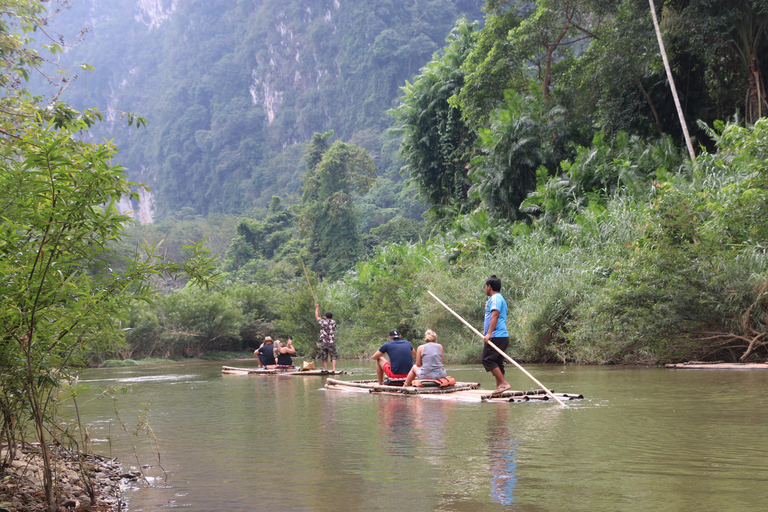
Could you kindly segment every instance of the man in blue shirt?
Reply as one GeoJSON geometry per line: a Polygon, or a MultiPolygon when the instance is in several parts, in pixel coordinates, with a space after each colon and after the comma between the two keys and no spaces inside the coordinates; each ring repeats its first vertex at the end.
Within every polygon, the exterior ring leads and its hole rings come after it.
{"type": "Polygon", "coordinates": [[[389,341],[382,345],[372,357],[372,359],[378,362],[376,367],[378,384],[382,385],[385,373],[389,379],[403,380],[404,381],[413,365],[413,359],[416,353],[409,341],[401,339],[398,329],[389,330],[389,341]],[[388,353],[390,361],[387,361],[381,356],[388,353]]]}
{"type": "Polygon", "coordinates": [[[502,351],[506,349],[509,343],[509,335],[506,324],[507,312],[507,304],[500,292],[502,281],[493,274],[485,283],[486,294],[489,298],[485,306],[484,335],[484,347],[482,352],[481,361],[486,371],[491,372],[496,380],[496,392],[500,392],[511,387],[505,378],[504,357],[487,343],[490,341],[502,351]]]}

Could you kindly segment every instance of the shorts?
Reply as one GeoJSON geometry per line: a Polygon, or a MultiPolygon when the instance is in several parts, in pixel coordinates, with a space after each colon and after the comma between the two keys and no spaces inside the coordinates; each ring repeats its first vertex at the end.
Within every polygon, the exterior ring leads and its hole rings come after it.
{"type": "Polygon", "coordinates": [[[407,378],[408,374],[394,374],[392,371],[391,367],[391,363],[388,361],[384,363],[383,368],[385,375],[391,379],[402,379],[407,378]]]}
{"type": "Polygon", "coordinates": [[[318,358],[323,362],[327,362],[329,357],[333,361],[337,360],[337,352],[335,343],[318,343],[318,358]]]}
{"type": "MultiPolygon", "coordinates": [[[[503,375],[505,373],[504,366],[504,357],[487,343],[484,343],[484,346],[481,357],[481,363],[486,371],[490,371],[498,367],[503,375]]],[[[489,340],[502,351],[505,351],[509,343],[509,337],[496,337],[489,340]]]]}
{"type": "Polygon", "coordinates": [[[426,372],[425,373],[424,368],[418,368],[417,373],[417,380],[438,380],[447,376],[447,373],[445,369],[426,372]]]}

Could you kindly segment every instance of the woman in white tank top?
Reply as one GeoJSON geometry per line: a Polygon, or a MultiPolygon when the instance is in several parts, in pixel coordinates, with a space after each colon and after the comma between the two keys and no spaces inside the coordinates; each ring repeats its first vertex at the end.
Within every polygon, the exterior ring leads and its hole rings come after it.
{"type": "Polygon", "coordinates": [[[427,330],[424,337],[425,344],[419,346],[416,352],[416,363],[410,371],[404,385],[409,386],[415,379],[424,380],[437,380],[447,376],[443,363],[443,357],[444,353],[442,345],[436,342],[437,337],[435,332],[431,330],[427,330]]]}

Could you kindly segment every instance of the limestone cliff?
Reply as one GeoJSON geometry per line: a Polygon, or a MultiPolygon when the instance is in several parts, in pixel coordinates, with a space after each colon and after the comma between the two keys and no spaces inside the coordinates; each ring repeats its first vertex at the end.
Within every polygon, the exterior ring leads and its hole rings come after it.
{"type": "MultiPolygon", "coordinates": [[[[384,111],[392,107],[402,87],[439,48],[460,14],[479,20],[482,0],[252,0],[91,0],[76,4],[56,21],[59,32],[72,33],[87,25],[90,29],[81,45],[68,50],[62,58],[72,64],[88,61],[97,71],[79,77],[62,98],[79,108],[96,107],[106,112],[107,121],[94,131],[95,137],[113,139],[121,150],[118,156],[132,178],[151,185],[158,216],[190,206],[199,214],[214,212],[235,213],[254,206],[264,206],[272,195],[301,194],[302,150],[294,146],[308,141],[315,132],[334,130],[337,138],[357,143],[376,156],[381,172],[396,172],[399,167],[393,155],[384,157],[384,132],[391,122],[384,111]],[[120,116],[127,111],[147,117],[147,129],[128,128],[120,116]]],[[[132,205],[145,223],[154,217],[154,208],[132,205]]]]}
{"type": "Polygon", "coordinates": [[[137,13],[133,16],[136,21],[147,26],[150,30],[160,26],[163,22],[169,18],[176,7],[178,0],[137,0],[137,13]]]}

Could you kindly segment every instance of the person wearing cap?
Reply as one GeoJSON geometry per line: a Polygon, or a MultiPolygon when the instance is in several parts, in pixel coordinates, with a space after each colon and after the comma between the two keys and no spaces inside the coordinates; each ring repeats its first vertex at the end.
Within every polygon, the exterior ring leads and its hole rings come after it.
{"type": "Polygon", "coordinates": [[[276,364],[274,353],[273,339],[269,336],[266,336],[261,346],[254,351],[254,354],[258,354],[259,363],[259,367],[264,367],[276,364]]]}
{"type": "Polygon", "coordinates": [[[325,318],[321,318],[318,303],[315,303],[315,315],[316,319],[320,325],[320,331],[318,347],[318,356],[323,363],[325,371],[328,371],[328,360],[330,357],[332,364],[332,371],[335,372],[336,368],[337,352],[335,342],[335,332],[337,324],[332,318],[332,314],[329,310],[325,314],[325,318]]]}
{"type": "Polygon", "coordinates": [[[489,298],[486,303],[485,308],[484,331],[484,345],[481,357],[481,363],[486,371],[492,373],[496,381],[496,393],[511,388],[505,378],[504,363],[504,357],[488,344],[489,340],[503,352],[509,344],[509,335],[506,324],[507,312],[507,304],[500,292],[501,288],[501,281],[495,274],[486,280],[485,287],[486,294],[489,298]]]}
{"type": "Polygon", "coordinates": [[[383,384],[385,374],[389,379],[405,380],[413,365],[413,362],[416,352],[409,341],[402,339],[398,330],[394,329],[389,332],[389,341],[382,345],[372,357],[377,363],[376,369],[378,384],[383,384]],[[384,353],[389,355],[389,361],[383,358],[384,353]]]}

